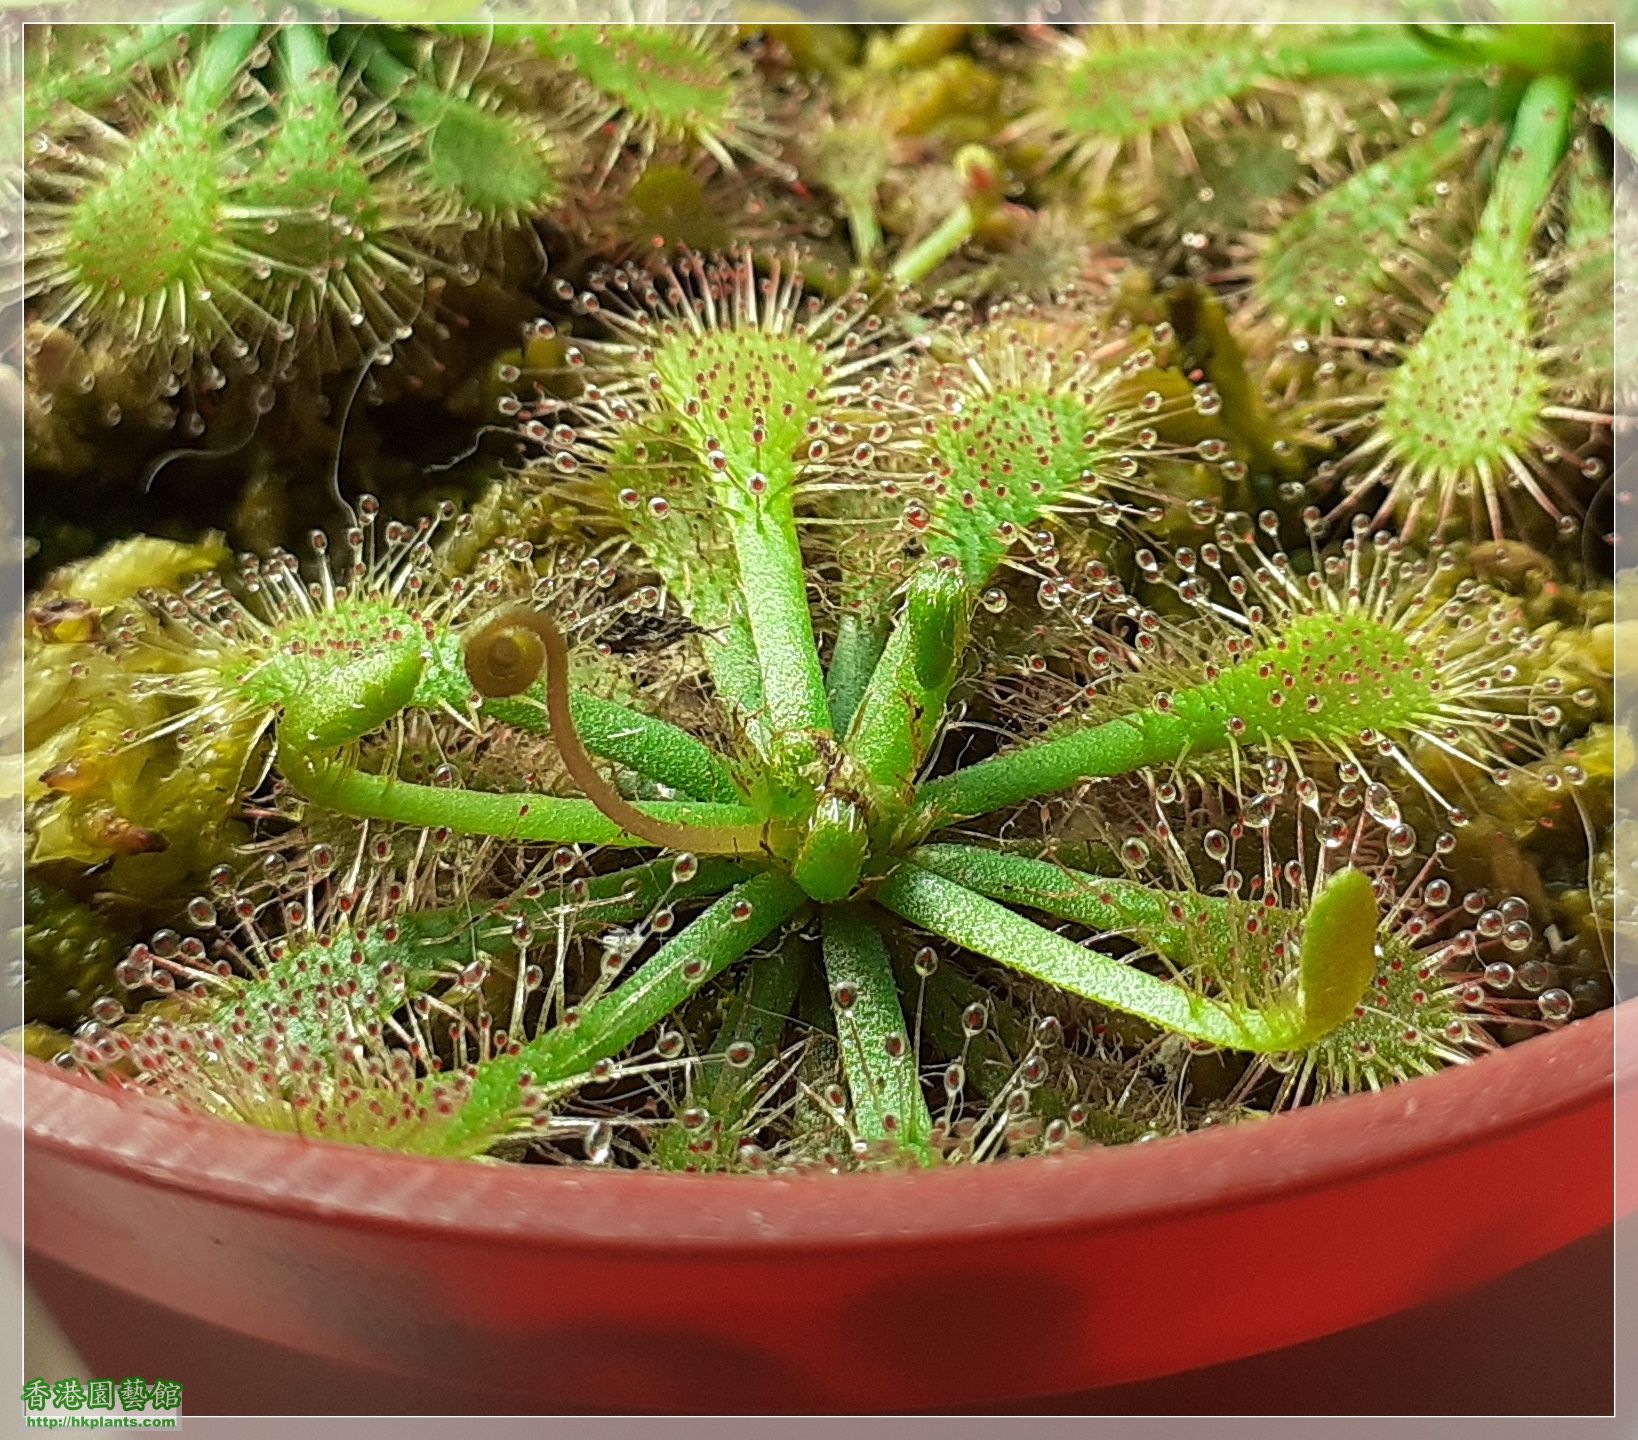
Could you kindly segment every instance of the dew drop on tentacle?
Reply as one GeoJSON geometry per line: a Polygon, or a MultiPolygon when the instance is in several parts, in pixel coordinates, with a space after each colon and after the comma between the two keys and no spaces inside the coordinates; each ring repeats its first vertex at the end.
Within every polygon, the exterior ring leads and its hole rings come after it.
{"type": "Polygon", "coordinates": [[[1568,1020],[1574,1012],[1574,1002],[1569,992],[1561,988],[1553,987],[1544,990],[1538,995],[1536,1003],[1542,1018],[1546,1021],[1555,1023],[1568,1020]]]}

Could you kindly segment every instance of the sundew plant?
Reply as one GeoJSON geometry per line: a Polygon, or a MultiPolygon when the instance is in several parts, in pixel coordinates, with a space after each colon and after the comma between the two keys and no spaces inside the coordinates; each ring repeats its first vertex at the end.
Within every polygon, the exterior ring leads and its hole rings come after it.
{"type": "Polygon", "coordinates": [[[24,102],[29,489],[36,586],[20,642],[28,836],[27,1049],[157,1103],[308,1137],[447,1157],[686,1170],[850,1169],[964,1164],[1242,1122],[1467,1062],[1610,1003],[1610,790],[1629,748],[1609,723],[1614,654],[1607,472],[1614,397],[1609,33],[1600,27],[1176,27],[1116,19],[1078,29],[619,24],[64,26],[39,30],[24,102]]]}

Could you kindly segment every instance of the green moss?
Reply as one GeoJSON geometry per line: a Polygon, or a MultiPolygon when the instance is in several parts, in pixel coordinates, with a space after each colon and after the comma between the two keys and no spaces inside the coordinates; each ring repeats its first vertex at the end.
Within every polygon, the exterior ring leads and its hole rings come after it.
{"type": "Polygon", "coordinates": [[[116,994],[114,969],[129,947],[130,937],[66,891],[45,883],[29,882],[23,889],[23,942],[24,1014],[29,1021],[71,1030],[87,1016],[98,999],[116,994]]]}

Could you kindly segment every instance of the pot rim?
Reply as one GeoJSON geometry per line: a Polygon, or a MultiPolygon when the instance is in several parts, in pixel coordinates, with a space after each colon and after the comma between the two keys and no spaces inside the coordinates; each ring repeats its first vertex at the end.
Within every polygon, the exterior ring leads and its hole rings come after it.
{"type": "Polygon", "coordinates": [[[9,1125],[21,1114],[29,1151],[150,1186],[202,1194],[216,1203],[337,1225],[552,1247],[568,1244],[651,1255],[674,1251],[899,1246],[1060,1229],[1113,1229],[1209,1207],[1226,1209],[1346,1183],[1611,1106],[1617,1080],[1628,1091],[1638,1071],[1638,999],[1472,1061],[1375,1092],[1342,1097],[1268,1118],[1179,1136],[991,1165],[872,1175],[683,1175],[478,1162],[409,1155],[264,1131],[207,1116],[190,1115],[8,1052],[0,1066],[0,1114],[9,1125]]]}

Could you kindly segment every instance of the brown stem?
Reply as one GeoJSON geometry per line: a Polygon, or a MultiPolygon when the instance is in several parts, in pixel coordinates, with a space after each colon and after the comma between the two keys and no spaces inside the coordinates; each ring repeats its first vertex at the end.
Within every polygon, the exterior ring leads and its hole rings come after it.
{"type": "Polygon", "coordinates": [[[561,631],[546,614],[522,606],[501,612],[468,637],[463,645],[465,672],[478,692],[491,699],[520,694],[532,687],[545,670],[545,705],[552,736],[568,774],[603,815],[627,832],[662,848],[717,854],[771,853],[766,828],[701,826],[662,821],[641,811],[621,796],[601,774],[580,739],[571,715],[568,645],[561,631]]]}

